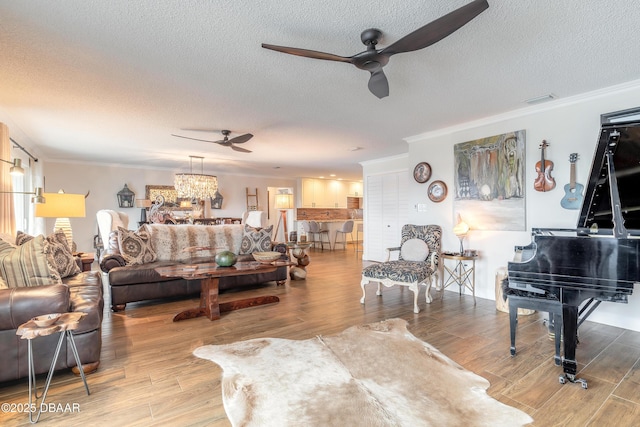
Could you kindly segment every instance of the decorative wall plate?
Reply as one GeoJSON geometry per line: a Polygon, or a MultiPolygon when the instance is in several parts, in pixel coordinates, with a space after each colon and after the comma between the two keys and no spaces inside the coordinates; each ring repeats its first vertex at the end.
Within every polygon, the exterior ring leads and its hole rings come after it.
{"type": "Polygon", "coordinates": [[[425,162],[420,162],[415,166],[413,174],[415,180],[419,183],[424,183],[428,181],[431,176],[432,171],[430,165],[425,162]]]}
{"type": "Polygon", "coordinates": [[[437,203],[442,201],[446,198],[447,194],[447,188],[446,184],[442,181],[437,180],[431,183],[428,188],[428,196],[430,200],[437,203]]]}

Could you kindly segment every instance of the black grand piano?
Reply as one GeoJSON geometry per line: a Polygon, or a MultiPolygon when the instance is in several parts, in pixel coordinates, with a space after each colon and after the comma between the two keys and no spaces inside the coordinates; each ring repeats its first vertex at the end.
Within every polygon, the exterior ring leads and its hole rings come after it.
{"type": "Polygon", "coordinates": [[[559,382],[577,382],[587,389],[587,381],[576,378],[577,366],[575,354],[578,341],[578,325],[603,302],[626,303],[635,283],[640,281],[640,120],[611,124],[603,124],[596,149],[578,223],[576,229],[532,229],[533,240],[528,246],[516,247],[517,261],[508,263],[508,284],[505,288],[505,295],[509,296],[511,319],[511,354],[515,356],[515,322],[517,306],[550,312],[550,322],[561,319],[564,347],[563,358],[559,358],[560,336],[560,325],[556,322],[556,364],[562,363],[564,373],[559,382]]]}

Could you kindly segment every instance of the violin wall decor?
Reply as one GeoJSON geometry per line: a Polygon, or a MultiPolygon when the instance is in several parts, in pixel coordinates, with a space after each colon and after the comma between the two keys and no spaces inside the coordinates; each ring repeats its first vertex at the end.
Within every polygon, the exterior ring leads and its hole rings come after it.
{"type": "Polygon", "coordinates": [[[576,183],[576,162],[578,158],[578,153],[572,153],[569,158],[570,164],[570,183],[564,186],[565,196],[561,200],[561,206],[566,209],[577,210],[582,206],[583,197],[582,193],[584,188],[583,184],[576,183]]]}
{"type": "Polygon", "coordinates": [[[556,185],[555,179],[551,176],[551,172],[553,168],[553,162],[545,159],[545,150],[549,145],[544,139],[540,145],[541,153],[541,160],[537,162],[535,167],[538,175],[534,182],[534,188],[536,191],[545,192],[550,191],[554,189],[556,185]]]}

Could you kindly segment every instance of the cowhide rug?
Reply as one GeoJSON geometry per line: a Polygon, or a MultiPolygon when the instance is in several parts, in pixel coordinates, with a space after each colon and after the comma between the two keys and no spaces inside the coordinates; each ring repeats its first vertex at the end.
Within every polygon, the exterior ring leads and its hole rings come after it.
{"type": "Polygon", "coordinates": [[[223,368],[222,384],[223,404],[233,426],[438,426],[521,426],[533,421],[526,413],[501,403],[486,394],[489,383],[486,379],[466,370],[433,347],[412,335],[406,328],[406,320],[392,319],[368,325],[352,327],[337,335],[299,341],[273,338],[256,339],[225,345],[206,345],[193,351],[196,356],[213,361],[223,368]]]}

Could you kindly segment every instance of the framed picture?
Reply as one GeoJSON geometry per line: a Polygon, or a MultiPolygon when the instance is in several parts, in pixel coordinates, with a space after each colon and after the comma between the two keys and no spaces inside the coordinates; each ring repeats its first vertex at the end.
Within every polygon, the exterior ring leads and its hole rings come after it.
{"type": "Polygon", "coordinates": [[[446,184],[442,181],[437,180],[431,183],[428,188],[428,196],[430,200],[437,203],[442,202],[446,198],[447,194],[447,188],[446,184]]]}
{"type": "Polygon", "coordinates": [[[164,197],[164,208],[171,210],[192,210],[191,206],[183,208],[180,207],[180,202],[185,201],[191,201],[187,198],[179,198],[175,189],[174,186],[158,185],[145,185],[145,198],[153,203],[159,195],[160,196],[164,197]]]}
{"type": "Polygon", "coordinates": [[[525,129],[465,142],[454,145],[454,219],[460,214],[473,230],[497,230],[520,231],[526,230],[525,190],[525,129]]]}
{"type": "Polygon", "coordinates": [[[416,182],[420,183],[424,183],[428,181],[431,176],[432,171],[430,165],[425,162],[421,162],[416,165],[414,169],[413,176],[416,182]]]}

